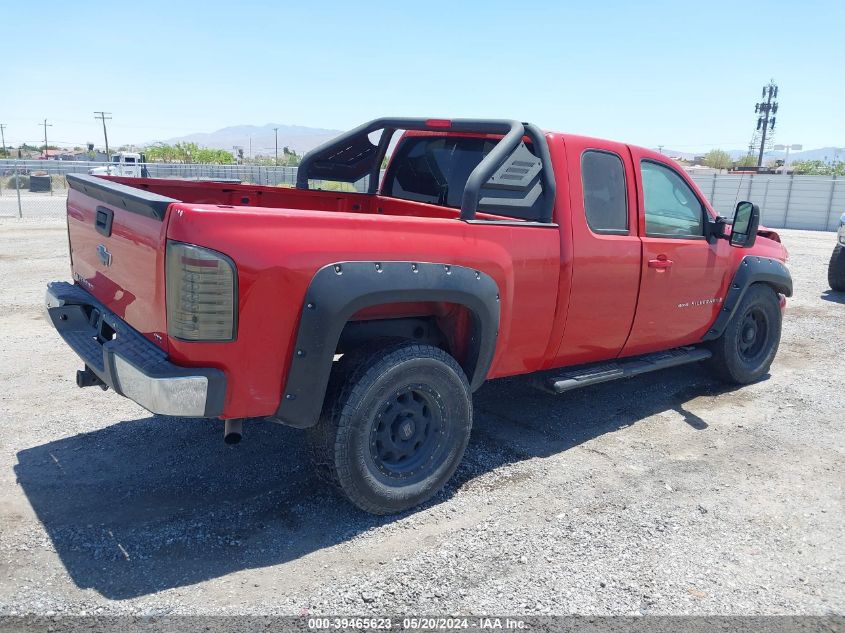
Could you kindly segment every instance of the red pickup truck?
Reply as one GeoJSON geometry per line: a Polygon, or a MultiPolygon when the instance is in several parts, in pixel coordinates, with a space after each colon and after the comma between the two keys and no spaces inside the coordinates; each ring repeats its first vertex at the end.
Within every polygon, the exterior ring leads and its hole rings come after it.
{"type": "Polygon", "coordinates": [[[527,373],[538,387],[555,393],[690,362],[705,361],[719,377],[737,383],[750,383],[767,372],[778,348],[785,297],[793,291],[785,251],[776,232],[759,228],[759,208],[741,201],[731,224],[716,214],[686,174],[664,155],[623,143],[542,131],[533,125],[507,120],[375,119],[308,153],[299,168],[296,188],[120,177],[69,176],[67,215],[73,283],[49,283],[45,305],[53,326],[84,362],[76,383],[113,389],[156,414],[224,419],[226,441],[239,441],[245,418],[264,418],[310,431],[316,463],[355,505],[372,513],[393,513],[427,500],[447,482],[462,458],[472,423],[472,392],[490,379],[527,373]],[[314,190],[313,181],[357,182],[363,193],[314,190]],[[379,171],[395,133],[403,131],[382,178],[379,171]]]}

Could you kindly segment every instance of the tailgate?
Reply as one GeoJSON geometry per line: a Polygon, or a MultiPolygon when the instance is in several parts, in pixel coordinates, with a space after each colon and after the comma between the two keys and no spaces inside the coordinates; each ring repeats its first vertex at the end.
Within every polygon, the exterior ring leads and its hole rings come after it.
{"type": "Polygon", "coordinates": [[[68,175],[67,219],[73,279],[132,327],[161,347],[166,348],[166,323],[164,263],[166,239],[166,210],[177,200],[93,176],[68,175]]]}

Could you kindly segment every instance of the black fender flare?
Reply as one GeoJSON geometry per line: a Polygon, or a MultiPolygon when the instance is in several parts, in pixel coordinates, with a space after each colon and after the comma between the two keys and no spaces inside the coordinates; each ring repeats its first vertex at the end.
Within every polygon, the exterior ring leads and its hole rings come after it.
{"type": "Polygon", "coordinates": [[[780,261],[772,258],[757,256],[746,256],[741,260],[722,305],[722,309],[711,327],[703,337],[701,341],[707,341],[719,338],[724,331],[737,309],[749,287],[755,283],[764,283],[772,287],[775,291],[783,294],[788,297],[792,296],[793,286],[791,275],[785,265],[780,261]]]}
{"type": "Polygon", "coordinates": [[[354,261],[328,264],[317,271],[309,285],[303,302],[298,332],[289,367],[285,386],[275,418],[282,423],[299,428],[307,428],[316,424],[322,408],[334,356],[342,330],[351,317],[362,309],[377,305],[400,302],[439,301],[460,304],[468,309],[473,319],[473,330],[464,367],[473,390],[477,389],[485,380],[493,359],[499,330],[500,312],[499,288],[493,278],[480,270],[451,264],[402,261],[354,261]]]}

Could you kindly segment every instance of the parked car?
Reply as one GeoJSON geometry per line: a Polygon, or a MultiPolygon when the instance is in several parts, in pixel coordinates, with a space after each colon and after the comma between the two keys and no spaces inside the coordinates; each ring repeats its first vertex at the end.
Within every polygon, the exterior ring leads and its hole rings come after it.
{"type": "Polygon", "coordinates": [[[785,298],[793,289],[778,233],[759,227],[759,208],[741,201],[731,224],[717,215],[684,170],[662,154],[617,142],[542,131],[533,125],[501,120],[380,119],[361,126],[312,151],[301,161],[296,189],[241,184],[69,175],[67,211],[73,283],[52,282],[45,301],[51,323],[84,363],[77,385],[110,388],[157,414],[222,418],[227,442],[239,441],[246,420],[261,417],[309,431],[317,465],[353,503],[371,513],[394,513],[426,501],[450,479],[465,451],[473,419],[472,393],[487,380],[528,373],[539,388],[555,393],[702,360],[722,379],[739,384],[751,383],[767,373],[778,349],[785,298]],[[366,193],[313,190],[311,180],[355,182],[368,177],[366,193]],[[395,130],[405,130],[380,181],[378,172],[395,130]]]}
{"type": "Polygon", "coordinates": [[[149,175],[146,165],[146,159],[144,154],[132,152],[117,152],[111,156],[111,162],[107,165],[89,169],[88,174],[101,176],[110,175],[133,177],[146,177],[149,175]]]}
{"type": "Polygon", "coordinates": [[[829,264],[828,271],[828,282],[831,289],[845,293],[845,213],[840,218],[837,236],[837,243],[834,248],[829,264]]]}

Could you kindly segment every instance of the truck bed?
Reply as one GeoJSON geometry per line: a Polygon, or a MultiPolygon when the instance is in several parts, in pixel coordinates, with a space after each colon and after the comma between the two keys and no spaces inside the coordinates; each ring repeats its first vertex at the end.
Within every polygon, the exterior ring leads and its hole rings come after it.
{"type": "MultiPolygon", "coordinates": [[[[285,187],[219,182],[166,179],[149,179],[109,176],[104,179],[187,203],[259,207],[271,209],[348,212],[370,214],[459,219],[459,209],[365,193],[297,189],[285,187]]],[[[478,219],[511,221],[515,219],[479,212],[478,219]]]]}

